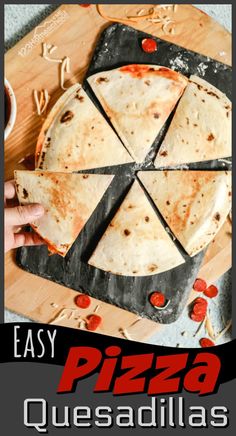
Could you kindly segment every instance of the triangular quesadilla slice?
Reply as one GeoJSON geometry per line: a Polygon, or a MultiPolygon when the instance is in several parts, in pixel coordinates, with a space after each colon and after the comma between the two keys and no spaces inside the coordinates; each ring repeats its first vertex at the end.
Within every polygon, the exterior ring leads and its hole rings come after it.
{"type": "Polygon", "coordinates": [[[191,76],[187,87],[179,103],[168,131],[158,152],[155,162],[157,168],[217,159],[230,157],[232,153],[231,148],[231,136],[232,106],[231,101],[218,89],[204,80],[196,76],[191,76]]]}
{"type": "Polygon", "coordinates": [[[185,262],[183,258],[170,237],[165,230],[144,192],[138,182],[135,180],[125,199],[103,235],[89,261],[89,264],[95,267],[111,273],[127,276],[145,276],[157,274],[175,267],[185,262]]]}
{"type": "Polygon", "coordinates": [[[59,101],[46,120],[41,130],[36,148],[36,169],[51,171],[56,171],[69,172],[111,166],[133,162],[131,157],[113,130],[95,106],[83,89],[79,83],[66,91],[67,96],[63,96],[61,102],[59,101]]]}
{"type": "Polygon", "coordinates": [[[231,208],[231,172],[223,171],[192,171],[155,171],[139,172],[138,176],[171,230],[189,255],[193,256],[199,252],[211,242],[223,224],[231,208]]]}
{"type": "Polygon", "coordinates": [[[113,179],[113,175],[78,174],[43,172],[45,171],[14,171],[17,193],[19,201],[22,205],[33,203],[39,203],[43,205],[45,210],[45,215],[30,225],[41,237],[47,243],[50,252],[59,254],[64,257],[90,217],[113,179]]]}
{"type": "Polygon", "coordinates": [[[113,125],[124,144],[136,162],[143,162],[159,132],[182,94],[189,80],[175,71],[165,67],[154,65],[127,65],[116,69],[95,74],[91,76],[87,79],[96,96],[110,119],[113,125]]]}

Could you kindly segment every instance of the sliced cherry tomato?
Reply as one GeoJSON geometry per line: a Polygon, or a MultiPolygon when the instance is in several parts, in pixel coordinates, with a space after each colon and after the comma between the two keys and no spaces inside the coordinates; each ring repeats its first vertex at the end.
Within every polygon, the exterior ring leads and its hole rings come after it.
{"type": "Polygon", "coordinates": [[[207,310],[207,306],[202,304],[203,303],[196,303],[195,305],[194,303],[193,309],[193,313],[196,315],[204,315],[202,314],[206,315],[207,310]]]}
{"type": "Polygon", "coordinates": [[[165,295],[160,292],[153,292],[150,297],[150,303],[155,307],[160,307],[164,306],[165,302],[165,295]]]}
{"type": "Polygon", "coordinates": [[[156,41],[150,38],[146,38],[142,40],[142,48],[145,52],[149,53],[152,53],[157,50],[157,45],[156,41]]]}
{"type": "Polygon", "coordinates": [[[202,348],[215,346],[215,343],[211,340],[207,338],[201,338],[199,342],[202,348]]]}
{"type": "Polygon", "coordinates": [[[204,291],[204,295],[210,298],[213,298],[217,296],[218,294],[218,289],[215,285],[211,285],[204,291]]]}
{"type": "Polygon", "coordinates": [[[193,311],[190,315],[191,319],[196,322],[201,322],[203,321],[205,317],[205,313],[199,314],[195,314],[193,311]]]}
{"type": "Polygon", "coordinates": [[[88,317],[87,328],[87,329],[91,331],[94,331],[98,328],[102,321],[102,319],[99,315],[93,314],[88,317]]]}
{"type": "Polygon", "coordinates": [[[75,300],[75,304],[80,308],[81,308],[85,309],[89,307],[91,303],[91,300],[89,296],[84,294],[81,294],[77,296],[75,300]]]}
{"type": "Polygon", "coordinates": [[[80,6],[84,8],[90,7],[91,4],[81,4],[78,6],[80,6]]]}
{"type": "Polygon", "coordinates": [[[207,288],[207,284],[204,279],[197,278],[194,283],[193,288],[195,291],[200,292],[204,292],[207,288]]]}

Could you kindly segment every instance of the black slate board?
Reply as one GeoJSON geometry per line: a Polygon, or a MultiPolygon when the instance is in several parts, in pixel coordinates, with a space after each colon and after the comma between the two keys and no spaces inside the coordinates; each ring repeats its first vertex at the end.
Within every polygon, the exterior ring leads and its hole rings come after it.
{"type": "MultiPolygon", "coordinates": [[[[82,172],[93,173],[111,173],[116,175],[111,185],[83,230],[64,259],[57,255],[48,256],[47,247],[23,247],[17,251],[17,263],[25,270],[68,287],[88,294],[103,301],[110,303],[161,323],[170,323],[175,321],[181,313],[187,301],[194,279],[197,274],[204,255],[203,251],[191,259],[184,251],[180,245],[176,243],[185,259],[186,263],[167,272],[147,277],[124,277],[104,272],[88,265],[87,261],[132,184],[138,170],[154,168],[152,161],[170,122],[169,119],[154,143],[151,151],[143,164],[139,165],[134,164],[93,170],[82,172]],[[148,297],[154,290],[161,290],[169,301],[168,306],[163,310],[157,310],[150,305],[148,297]]],[[[150,55],[143,52],[140,46],[141,40],[148,35],[127,26],[116,24],[107,28],[103,33],[97,45],[87,75],[106,70],[130,63],[144,63],[157,64],[176,69],[186,75],[197,74],[205,79],[226,93],[230,99],[231,93],[231,68],[207,57],[203,56],[157,38],[158,51],[150,55]]],[[[228,165],[223,162],[213,161],[189,165],[193,169],[229,169],[228,165]]],[[[103,111],[86,81],[83,87],[104,115],[103,111]]],[[[159,218],[163,221],[158,211],[159,218]]]]}

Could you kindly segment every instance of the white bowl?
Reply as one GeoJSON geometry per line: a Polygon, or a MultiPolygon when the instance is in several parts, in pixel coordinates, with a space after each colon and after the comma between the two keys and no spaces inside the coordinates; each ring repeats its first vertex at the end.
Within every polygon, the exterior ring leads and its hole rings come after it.
{"type": "Polygon", "coordinates": [[[16,118],[17,110],[16,100],[14,92],[10,84],[6,78],[5,77],[4,84],[6,89],[9,97],[11,106],[10,111],[9,119],[4,131],[4,140],[6,140],[11,132],[15,123],[16,118]]]}

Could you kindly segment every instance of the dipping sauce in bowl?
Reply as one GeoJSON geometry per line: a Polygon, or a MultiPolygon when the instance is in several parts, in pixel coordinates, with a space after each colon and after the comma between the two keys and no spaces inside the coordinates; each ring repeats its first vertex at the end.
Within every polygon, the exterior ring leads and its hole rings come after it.
{"type": "Polygon", "coordinates": [[[4,85],[4,119],[5,117],[4,125],[5,129],[4,130],[4,139],[6,140],[9,135],[11,132],[15,123],[17,110],[15,94],[9,82],[5,78],[4,85]]]}

